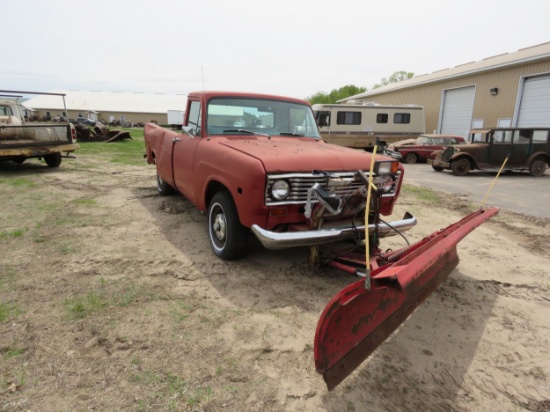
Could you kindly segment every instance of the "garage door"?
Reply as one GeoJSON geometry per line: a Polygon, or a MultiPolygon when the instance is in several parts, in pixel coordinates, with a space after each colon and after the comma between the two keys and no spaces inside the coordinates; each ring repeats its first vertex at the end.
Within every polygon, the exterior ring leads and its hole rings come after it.
{"type": "Polygon", "coordinates": [[[440,125],[439,129],[441,134],[454,134],[466,137],[471,127],[475,90],[475,86],[461,88],[445,91],[442,112],[440,116],[440,125]]]}
{"type": "Polygon", "coordinates": [[[550,75],[535,77],[526,79],[524,83],[518,114],[518,127],[550,127],[550,75]]]}

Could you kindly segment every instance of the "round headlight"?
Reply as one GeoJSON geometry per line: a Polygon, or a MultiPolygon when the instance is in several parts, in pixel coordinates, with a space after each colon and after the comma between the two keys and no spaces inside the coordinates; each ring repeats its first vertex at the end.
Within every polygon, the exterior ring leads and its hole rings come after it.
{"type": "Polygon", "coordinates": [[[283,200],[288,196],[290,191],[290,187],[289,183],[285,180],[278,180],[273,183],[271,190],[274,199],[279,200],[283,200]]]}

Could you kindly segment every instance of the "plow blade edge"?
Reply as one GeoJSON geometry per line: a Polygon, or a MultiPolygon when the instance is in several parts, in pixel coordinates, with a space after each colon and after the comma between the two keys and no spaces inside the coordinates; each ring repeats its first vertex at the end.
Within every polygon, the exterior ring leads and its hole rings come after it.
{"type": "Polygon", "coordinates": [[[366,290],[364,279],[349,285],[334,296],[324,310],[318,322],[314,345],[315,362],[317,371],[322,374],[329,390],[333,389],[362,363],[374,350],[390,336],[425,299],[446,279],[459,262],[456,247],[459,241],[484,222],[498,213],[498,209],[490,208],[476,211],[454,224],[437,232],[404,250],[397,261],[378,267],[370,273],[371,282],[370,290],[366,290]]]}

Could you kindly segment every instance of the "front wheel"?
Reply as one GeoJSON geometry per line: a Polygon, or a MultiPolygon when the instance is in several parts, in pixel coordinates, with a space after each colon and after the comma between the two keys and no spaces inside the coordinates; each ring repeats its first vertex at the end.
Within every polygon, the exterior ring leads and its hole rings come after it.
{"type": "Polygon", "coordinates": [[[544,175],[546,168],[546,162],[542,159],[535,159],[530,165],[529,170],[531,175],[535,177],[539,177],[543,175],[544,175]]]}
{"type": "Polygon", "coordinates": [[[175,189],[164,181],[160,176],[158,173],[158,168],[157,166],[156,185],[158,193],[162,196],[166,196],[171,195],[175,193],[175,189]]]}
{"type": "Polygon", "coordinates": [[[443,167],[437,166],[436,166],[432,164],[432,169],[437,172],[441,172],[445,169],[443,167]]]}
{"type": "Polygon", "coordinates": [[[61,153],[55,153],[47,155],[44,156],[44,160],[46,163],[48,167],[59,167],[62,162],[62,158],[61,153]]]}
{"type": "Polygon", "coordinates": [[[230,193],[224,191],[216,194],[211,201],[208,210],[209,239],[213,252],[222,259],[227,260],[233,260],[243,257],[247,249],[248,239],[249,233],[245,227],[241,225],[236,208],[230,193]]]}
{"type": "Polygon", "coordinates": [[[469,161],[468,160],[464,158],[460,158],[460,159],[454,161],[451,165],[452,172],[457,176],[464,176],[468,174],[470,170],[471,166],[469,161]]]}

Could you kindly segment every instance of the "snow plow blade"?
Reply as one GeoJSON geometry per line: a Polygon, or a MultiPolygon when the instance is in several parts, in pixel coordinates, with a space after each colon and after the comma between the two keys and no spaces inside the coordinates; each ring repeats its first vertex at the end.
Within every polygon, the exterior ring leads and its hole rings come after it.
{"type": "Polygon", "coordinates": [[[459,260],[456,247],[459,241],[487,220],[498,213],[497,208],[479,209],[458,222],[433,234],[417,243],[395,252],[372,257],[370,276],[349,285],[333,297],[322,313],[317,326],[314,345],[314,351],[316,370],[322,374],[329,390],[333,389],[351,373],[382,343],[404,322],[407,318],[448,276],[458,264],[459,260]]]}

